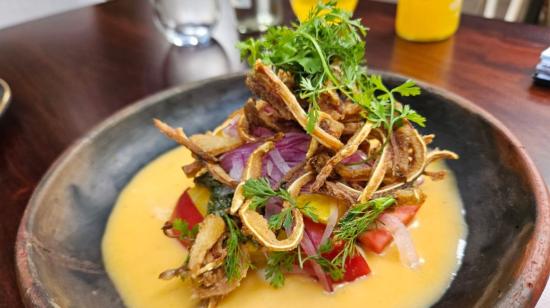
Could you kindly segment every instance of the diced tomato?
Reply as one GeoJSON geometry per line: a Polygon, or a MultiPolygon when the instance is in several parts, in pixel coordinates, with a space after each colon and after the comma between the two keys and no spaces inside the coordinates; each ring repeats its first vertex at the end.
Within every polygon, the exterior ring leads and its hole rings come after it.
{"type": "MultiPolygon", "coordinates": [[[[372,251],[379,254],[390,244],[393,239],[391,233],[384,229],[377,228],[372,230],[367,231],[361,234],[358,238],[364,248],[372,251]]],[[[408,224],[412,221],[420,206],[416,205],[404,205],[402,206],[396,206],[391,213],[400,219],[403,224],[408,224]]]]}
{"type": "Polygon", "coordinates": [[[186,221],[189,225],[190,229],[203,220],[203,216],[201,214],[197,209],[187,190],[180,196],[180,197],[176,206],[172,214],[171,220],[178,218],[186,221]]]}
{"type": "Polygon", "coordinates": [[[401,205],[403,206],[399,206],[395,207],[393,211],[391,211],[392,214],[400,219],[402,223],[406,225],[410,223],[413,219],[418,210],[419,210],[420,206],[416,205],[401,205]]]}
{"type": "Polygon", "coordinates": [[[360,277],[368,275],[370,273],[370,269],[366,261],[362,255],[358,254],[352,257],[347,259],[345,263],[345,271],[343,279],[341,282],[351,282],[355,280],[360,277]]]}
{"type": "Polygon", "coordinates": [[[376,229],[370,230],[359,235],[358,239],[365,249],[367,249],[379,254],[384,250],[387,245],[389,245],[392,240],[392,235],[387,230],[378,228],[376,229]]]}
{"type": "MultiPolygon", "coordinates": [[[[346,261],[344,266],[345,270],[344,276],[342,280],[336,281],[330,279],[331,283],[334,284],[345,282],[350,282],[362,276],[368,275],[371,272],[365,259],[359,254],[354,255],[356,256],[349,257],[346,261]]],[[[316,247],[319,247],[320,243],[325,227],[323,224],[314,222],[305,216],[304,221],[305,230],[316,247]]],[[[323,254],[323,257],[329,260],[334,259],[343,248],[343,242],[337,241],[333,243],[333,247],[331,251],[323,254]]],[[[304,270],[315,278],[315,273],[308,261],[304,266],[304,270]]]]}

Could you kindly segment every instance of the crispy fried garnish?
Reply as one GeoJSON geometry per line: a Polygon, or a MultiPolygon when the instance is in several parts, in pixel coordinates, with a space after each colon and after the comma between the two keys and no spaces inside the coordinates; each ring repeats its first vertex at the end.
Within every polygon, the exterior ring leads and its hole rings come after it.
{"type": "Polygon", "coordinates": [[[216,215],[210,214],[199,224],[199,231],[190,251],[188,266],[192,278],[196,277],[199,273],[199,271],[207,253],[216,243],[225,232],[225,224],[222,218],[216,215]]]}
{"type": "Polygon", "coordinates": [[[321,192],[322,193],[340,200],[344,200],[349,205],[354,204],[360,195],[361,192],[354,189],[342,183],[338,182],[326,181],[321,192]]]}
{"type": "Polygon", "coordinates": [[[369,133],[372,127],[371,123],[365,122],[362,128],[355,133],[348,141],[346,145],[342,148],[333,156],[327,161],[325,166],[321,170],[317,176],[311,188],[312,191],[316,191],[321,188],[328,177],[332,172],[335,165],[339,163],[344,159],[356,152],[360,144],[365,140],[369,133]]]}
{"type": "MultiPolygon", "coordinates": [[[[295,119],[305,130],[308,121],[306,113],[302,108],[292,93],[284,83],[275,75],[271,69],[258,60],[255,64],[254,68],[247,78],[247,83],[253,93],[269,102],[279,113],[283,113],[285,119],[295,119]],[[287,117],[289,113],[291,117],[287,117]]],[[[316,124],[311,135],[315,138],[322,144],[327,147],[334,150],[338,150],[344,145],[341,141],[320,128],[318,124],[316,124]]]]}
{"type": "Polygon", "coordinates": [[[371,199],[372,196],[376,191],[382,182],[385,174],[388,163],[389,153],[388,146],[385,146],[380,156],[377,160],[373,171],[367,184],[358,199],[358,203],[364,203],[371,199]]]}
{"type": "Polygon", "coordinates": [[[206,167],[213,178],[222,183],[230,187],[235,188],[236,188],[239,182],[230,177],[227,173],[220,165],[216,164],[206,163],[206,167]]]}
{"type": "Polygon", "coordinates": [[[184,146],[190,150],[194,154],[204,160],[213,163],[217,162],[217,159],[212,155],[189,139],[185,134],[182,128],[174,128],[163,122],[157,119],[154,119],[154,123],[157,128],[164,134],[169,138],[184,146]]]}
{"type": "Polygon", "coordinates": [[[243,144],[244,144],[243,140],[238,136],[231,136],[226,134],[222,134],[216,135],[209,133],[204,134],[196,134],[188,138],[202,149],[214,157],[237,148],[243,144]]]}
{"type": "Polygon", "coordinates": [[[196,160],[191,163],[183,166],[182,169],[186,176],[190,178],[192,178],[196,176],[205,166],[205,165],[202,161],[198,160],[196,160]]]}
{"type": "MultiPolygon", "coordinates": [[[[298,208],[292,209],[292,214],[294,225],[290,234],[287,238],[280,240],[270,228],[266,219],[256,211],[249,209],[251,203],[251,199],[248,199],[239,211],[239,215],[243,224],[251,235],[263,246],[272,251],[288,251],[297,247],[300,243],[303,236],[304,228],[303,216],[298,208]]],[[[313,173],[306,173],[295,181],[289,186],[288,191],[293,198],[296,198],[299,194],[303,186],[313,179],[313,173]]],[[[283,208],[287,208],[290,207],[289,202],[285,201],[283,203],[283,208]]]]}
{"type": "Polygon", "coordinates": [[[236,213],[245,201],[243,190],[244,185],[246,180],[260,177],[262,170],[262,157],[274,148],[274,142],[268,141],[261,145],[252,152],[244,169],[242,174],[241,181],[235,190],[231,205],[230,212],[232,214],[236,213]]]}

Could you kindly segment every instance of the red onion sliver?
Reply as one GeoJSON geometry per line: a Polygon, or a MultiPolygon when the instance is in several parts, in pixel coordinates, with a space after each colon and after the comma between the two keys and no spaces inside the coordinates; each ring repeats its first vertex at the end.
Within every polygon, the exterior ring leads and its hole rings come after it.
{"type": "Polygon", "coordinates": [[[333,205],[330,210],[330,214],[327,220],[327,224],[322,236],[320,243],[320,245],[321,245],[327,241],[332,233],[337,222],[338,218],[338,206],[334,205],[333,205]]]}
{"type": "Polygon", "coordinates": [[[381,215],[378,219],[383,224],[382,226],[389,231],[392,235],[395,243],[399,251],[401,262],[410,268],[416,268],[420,263],[420,261],[411,238],[410,234],[407,229],[405,225],[401,222],[399,218],[391,214],[385,214],[381,215]]]}
{"type": "Polygon", "coordinates": [[[244,162],[242,158],[242,157],[238,158],[235,158],[229,172],[229,176],[234,179],[240,181],[240,179],[242,175],[244,166],[244,162]]]}
{"type": "MultiPolygon", "coordinates": [[[[311,263],[316,276],[323,287],[326,291],[330,292],[334,291],[333,290],[332,286],[329,281],[326,274],[318,263],[312,260],[311,259],[311,263]]],[[[316,250],[313,243],[305,231],[301,242],[301,246],[306,254],[309,256],[316,256],[316,250]]]]}
{"type": "Polygon", "coordinates": [[[284,174],[285,174],[291,169],[281,155],[278,149],[274,148],[273,150],[269,152],[269,157],[273,162],[276,167],[284,174]]]}

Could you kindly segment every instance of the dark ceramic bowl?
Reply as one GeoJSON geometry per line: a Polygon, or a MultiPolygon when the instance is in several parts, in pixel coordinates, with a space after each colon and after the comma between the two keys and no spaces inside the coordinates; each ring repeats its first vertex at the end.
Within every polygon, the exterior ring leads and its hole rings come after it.
{"type": "MultiPolygon", "coordinates": [[[[244,84],[242,75],[224,77],[168,90],[139,101],[106,120],[65,152],[50,169],[36,189],[21,223],[16,246],[20,290],[27,306],[94,307],[124,306],[104,269],[100,244],[107,220],[119,193],[130,179],[146,164],[174,146],[173,142],[161,135],[152,125],[152,118],[157,117],[181,125],[190,134],[212,129],[232,111],[242,105],[249,93],[244,84]]],[[[449,162],[456,175],[465,207],[469,231],[463,263],[451,286],[435,306],[440,307],[486,307],[496,305],[504,307],[533,307],[537,301],[548,277],[550,262],[549,251],[550,218],[548,193],[542,179],[520,144],[501,123],[463,98],[421,83],[424,90],[421,97],[405,101],[428,118],[428,131],[438,134],[434,145],[460,153],[461,160],[449,162]]],[[[384,73],[385,80],[391,84],[403,81],[402,77],[384,73]]]]}

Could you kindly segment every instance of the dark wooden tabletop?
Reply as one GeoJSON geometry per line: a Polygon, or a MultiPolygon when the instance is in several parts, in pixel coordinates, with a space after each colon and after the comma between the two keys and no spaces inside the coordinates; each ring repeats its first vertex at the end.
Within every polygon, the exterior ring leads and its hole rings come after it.
{"type": "MultiPolygon", "coordinates": [[[[180,50],[171,47],[153,25],[151,9],[147,0],[119,0],[0,30],[0,76],[12,86],[13,102],[0,121],[0,307],[18,307],[22,305],[17,288],[14,263],[14,242],[19,222],[28,200],[41,177],[64,149],[93,126],[119,109],[145,96],[174,85],[239,69],[226,54],[236,54],[214,45],[201,51],[180,50]],[[201,63],[199,69],[192,63],[201,63]]],[[[371,29],[367,41],[367,57],[370,68],[390,70],[432,83],[466,97],[489,111],[506,124],[522,141],[546,180],[550,183],[550,89],[533,86],[531,77],[542,50],[550,44],[550,29],[527,25],[519,25],[465,16],[456,35],[447,41],[428,44],[415,44],[397,38],[394,33],[395,6],[362,0],[356,12],[371,29]]]]}

